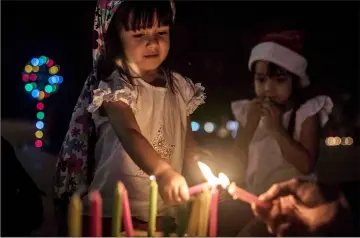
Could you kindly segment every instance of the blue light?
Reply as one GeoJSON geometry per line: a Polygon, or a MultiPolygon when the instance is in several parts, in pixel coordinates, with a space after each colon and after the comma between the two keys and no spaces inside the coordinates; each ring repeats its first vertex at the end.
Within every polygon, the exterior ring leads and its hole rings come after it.
{"type": "Polygon", "coordinates": [[[36,124],[36,128],[40,130],[44,128],[44,123],[41,121],[37,121],[36,124]]]}
{"type": "Polygon", "coordinates": [[[200,127],[199,123],[198,123],[194,121],[192,121],[191,124],[192,131],[197,131],[201,128],[200,127]]]}
{"type": "Polygon", "coordinates": [[[226,128],[231,131],[235,131],[233,130],[237,131],[238,127],[238,122],[236,121],[228,121],[226,125],[226,128]]]}
{"type": "Polygon", "coordinates": [[[61,84],[63,81],[63,77],[62,76],[58,76],[58,84],[61,84]]]}
{"type": "Polygon", "coordinates": [[[42,66],[45,62],[44,62],[43,58],[39,58],[39,62],[38,66],[42,66]]]}
{"type": "Polygon", "coordinates": [[[57,77],[59,76],[52,76],[48,78],[48,79],[49,84],[53,85],[51,84],[56,84],[58,80],[57,77]]]}
{"type": "Polygon", "coordinates": [[[34,66],[38,66],[39,64],[39,59],[35,58],[34,57],[31,61],[31,64],[34,66]]]}
{"type": "Polygon", "coordinates": [[[36,89],[32,91],[31,94],[33,98],[37,98],[39,95],[39,91],[40,90],[36,89]]]}

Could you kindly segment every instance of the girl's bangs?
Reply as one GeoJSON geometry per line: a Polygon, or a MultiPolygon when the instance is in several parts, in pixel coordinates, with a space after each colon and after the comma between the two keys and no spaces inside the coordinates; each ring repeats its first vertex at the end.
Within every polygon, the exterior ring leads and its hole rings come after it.
{"type": "Polygon", "coordinates": [[[166,26],[170,26],[172,23],[172,11],[171,6],[169,1],[126,1],[122,3],[118,10],[119,10],[116,14],[121,19],[117,19],[118,22],[120,20],[121,24],[119,25],[123,26],[126,31],[130,30],[135,31],[143,29],[152,28],[154,25],[155,20],[157,20],[157,27],[166,26]]]}

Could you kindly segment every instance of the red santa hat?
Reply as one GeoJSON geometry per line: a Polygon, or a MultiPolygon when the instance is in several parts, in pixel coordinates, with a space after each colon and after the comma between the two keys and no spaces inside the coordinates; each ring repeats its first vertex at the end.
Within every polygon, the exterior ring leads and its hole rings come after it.
{"type": "Polygon", "coordinates": [[[303,45],[303,36],[302,32],[298,31],[286,31],[278,33],[272,33],[267,35],[263,38],[262,42],[258,44],[252,49],[248,65],[251,71],[253,63],[259,60],[265,60],[273,63],[282,67],[292,73],[300,77],[300,83],[299,81],[301,87],[307,87],[310,83],[308,76],[306,72],[307,64],[307,60],[299,53],[302,49],[303,45]]]}

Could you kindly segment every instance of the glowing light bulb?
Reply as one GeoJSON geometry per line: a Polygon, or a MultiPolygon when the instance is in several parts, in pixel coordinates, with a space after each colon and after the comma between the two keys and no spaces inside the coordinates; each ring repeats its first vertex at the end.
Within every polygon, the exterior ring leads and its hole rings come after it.
{"type": "Polygon", "coordinates": [[[51,85],[46,85],[45,88],[45,92],[50,93],[52,92],[53,88],[51,85]]]}
{"type": "Polygon", "coordinates": [[[34,66],[32,70],[34,72],[38,72],[39,70],[39,66],[34,66]]]}
{"type": "Polygon", "coordinates": [[[212,133],[215,129],[215,124],[211,122],[206,122],[204,125],[204,130],[208,133],[212,133]]]}
{"type": "Polygon", "coordinates": [[[37,98],[39,95],[40,91],[38,89],[34,89],[31,94],[33,98],[37,98]]]}
{"type": "Polygon", "coordinates": [[[31,60],[31,64],[34,66],[38,66],[39,62],[40,61],[36,58],[34,58],[31,60]]]}
{"type": "Polygon", "coordinates": [[[32,75],[31,73],[29,77],[31,81],[36,81],[37,77],[37,75],[32,73],[32,75]]]}
{"type": "Polygon", "coordinates": [[[33,85],[31,83],[27,83],[26,85],[25,83],[25,89],[28,93],[29,92],[33,90],[33,85]]]}
{"type": "Polygon", "coordinates": [[[44,127],[44,123],[41,121],[37,121],[36,124],[36,128],[40,130],[42,130],[44,127]]]}
{"type": "Polygon", "coordinates": [[[192,131],[197,131],[201,128],[200,127],[199,123],[198,123],[194,121],[192,121],[191,124],[192,131]]]}
{"type": "Polygon", "coordinates": [[[39,102],[39,104],[38,102],[36,106],[38,110],[43,110],[44,108],[44,103],[39,102]]]}
{"type": "Polygon", "coordinates": [[[22,75],[22,79],[24,82],[28,82],[29,80],[29,75],[28,74],[24,74],[22,75]]]}
{"type": "Polygon", "coordinates": [[[44,119],[45,115],[44,112],[38,112],[37,115],[37,119],[41,120],[44,119]]]}
{"type": "Polygon", "coordinates": [[[52,66],[51,68],[50,66],[49,73],[53,75],[57,73],[58,73],[59,69],[57,66],[52,66]]]}
{"type": "Polygon", "coordinates": [[[26,65],[25,68],[25,72],[30,73],[32,72],[32,66],[30,65],[26,65]]]}
{"type": "Polygon", "coordinates": [[[38,148],[42,147],[43,144],[41,140],[36,140],[35,142],[35,146],[38,148]]]}

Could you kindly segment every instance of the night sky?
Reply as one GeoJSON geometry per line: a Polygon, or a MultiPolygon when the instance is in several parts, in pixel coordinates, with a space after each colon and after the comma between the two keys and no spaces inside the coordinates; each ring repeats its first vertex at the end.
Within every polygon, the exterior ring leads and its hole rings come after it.
{"type": "MultiPolygon", "coordinates": [[[[311,91],[317,94],[322,93],[334,96],[339,93],[347,92],[356,97],[358,86],[358,17],[359,7],[357,2],[233,2],[177,1],[177,16],[175,36],[172,42],[172,56],[175,63],[174,69],[189,77],[196,82],[201,82],[207,87],[208,103],[194,114],[195,119],[217,121],[223,115],[231,116],[230,109],[230,101],[250,96],[252,92],[250,75],[247,69],[247,62],[251,48],[262,34],[271,31],[293,29],[301,29],[307,31],[307,39],[305,43],[304,52],[309,61],[309,72],[313,85],[311,91]]],[[[1,13],[2,17],[2,118],[9,117],[35,119],[35,101],[25,93],[21,75],[26,62],[35,56],[45,55],[55,60],[61,67],[61,73],[65,78],[58,93],[54,95],[46,101],[52,123],[56,122],[59,128],[66,128],[74,106],[83,84],[92,67],[92,35],[95,1],[64,1],[60,2],[52,1],[13,1],[2,1],[1,13]]],[[[64,132],[58,136],[63,137],[64,132]]]]}

